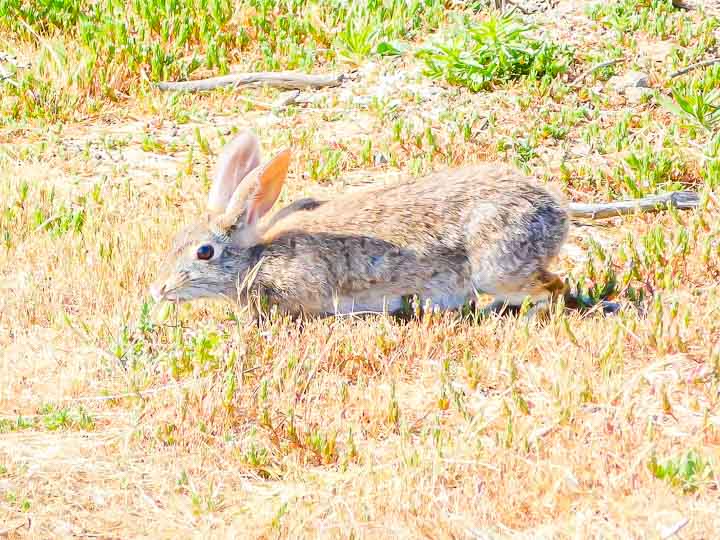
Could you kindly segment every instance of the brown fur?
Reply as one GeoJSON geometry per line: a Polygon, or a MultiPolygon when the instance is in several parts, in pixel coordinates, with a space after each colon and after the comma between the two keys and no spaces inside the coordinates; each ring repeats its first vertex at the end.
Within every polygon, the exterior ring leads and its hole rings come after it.
{"type": "MultiPolygon", "coordinates": [[[[171,275],[186,274],[192,289],[169,291],[167,287],[156,297],[181,300],[205,296],[235,296],[238,282],[253,269],[253,280],[245,292],[259,293],[287,311],[325,314],[341,312],[394,310],[406,296],[417,295],[443,308],[456,308],[483,291],[516,306],[527,296],[540,301],[565,289],[561,280],[547,270],[565,239],[568,228],[567,214],[557,199],[534,181],[503,165],[491,163],[438,172],[425,178],[345,195],[329,201],[302,200],[257,223],[255,219],[273,203],[285,173],[275,160],[247,176],[258,185],[241,183],[235,188],[249,194],[246,202],[212,219],[208,226],[194,229],[195,246],[178,253],[165,282],[179,282],[171,275]],[[211,261],[197,261],[193,249],[204,243],[211,243],[219,255],[211,261]]],[[[217,179],[226,178],[220,170],[217,179]]]]}

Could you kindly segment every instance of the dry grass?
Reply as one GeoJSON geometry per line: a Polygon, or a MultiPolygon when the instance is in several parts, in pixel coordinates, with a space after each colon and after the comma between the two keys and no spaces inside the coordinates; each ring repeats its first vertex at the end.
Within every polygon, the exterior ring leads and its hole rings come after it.
{"type": "MultiPolygon", "coordinates": [[[[382,317],[293,322],[272,314],[258,326],[249,323],[240,309],[217,303],[188,304],[162,323],[145,290],[174,229],[195,216],[203,203],[216,152],[232,127],[255,127],[268,151],[290,141],[296,150],[283,202],[308,194],[330,194],[369,182],[391,182],[399,176],[482,159],[512,160],[554,184],[571,199],[603,199],[627,192],[617,170],[624,154],[642,144],[674,157],[674,181],[704,189],[702,147],[712,137],[701,131],[690,137],[684,124],[653,103],[632,103],[599,80],[572,91],[561,81],[549,90],[522,81],[479,95],[434,83],[420,76],[418,60],[408,57],[362,65],[359,76],[340,89],[323,90],[313,107],[277,114],[252,107],[242,96],[269,103],[276,95],[266,90],[173,98],[153,92],[103,105],[99,112],[59,123],[18,122],[0,128],[0,370],[0,537],[19,538],[421,538],[670,538],[712,538],[720,533],[720,214],[711,188],[704,208],[694,213],[629,217],[575,229],[557,267],[587,288],[618,279],[617,298],[625,307],[616,317],[557,310],[545,324],[511,316],[467,321],[450,314],[425,314],[407,323],[382,317]],[[397,72],[416,73],[367,108],[346,98],[376,95],[397,72]],[[568,129],[564,137],[535,136],[553,122],[568,129]],[[583,106],[599,111],[595,118],[561,116],[583,106]],[[622,118],[628,118],[629,135],[612,148],[622,118]],[[695,466],[664,474],[689,455],[695,466]],[[472,137],[457,138],[458,123],[468,122],[472,137]],[[533,136],[530,157],[516,142],[533,136]],[[322,169],[337,152],[337,168],[322,169]],[[372,158],[379,151],[390,163],[372,158]],[[393,135],[400,118],[402,135],[393,135]]],[[[612,32],[588,19],[582,7],[563,4],[538,19],[543,29],[573,43],[588,59],[606,46],[612,32]]],[[[662,89],[667,66],[644,58],[643,52],[672,39],[641,33],[626,49],[662,89]]],[[[565,80],[589,67],[579,62],[565,80]]]]}

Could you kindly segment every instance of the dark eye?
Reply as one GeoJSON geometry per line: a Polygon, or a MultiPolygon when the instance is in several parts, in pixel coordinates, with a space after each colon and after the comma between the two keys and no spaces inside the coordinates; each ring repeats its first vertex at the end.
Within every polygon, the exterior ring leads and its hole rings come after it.
{"type": "Polygon", "coordinates": [[[201,260],[209,260],[213,257],[214,253],[214,249],[212,245],[207,244],[200,246],[197,250],[197,258],[201,260]]]}

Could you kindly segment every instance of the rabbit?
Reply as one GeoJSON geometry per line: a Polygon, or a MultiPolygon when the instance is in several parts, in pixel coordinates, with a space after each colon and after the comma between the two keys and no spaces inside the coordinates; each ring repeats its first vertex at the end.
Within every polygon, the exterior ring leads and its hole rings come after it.
{"type": "Polygon", "coordinates": [[[493,309],[501,305],[520,306],[527,298],[540,304],[566,292],[565,283],[547,268],[557,256],[569,231],[569,215],[559,199],[530,178],[498,163],[485,163],[437,172],[423,178],[346,194],[330,200],[302,199],[273,214],[269,213],[284,184],[291,158],[289,149],[283,149],[262,165],[258,139],[250,130],[239,133],[222,151],[208,199],[208,211],[201,221],[177,233],[158,280],[149,289],[156,301],[178,302],[210,297],[222,297],[245,302],[255,294],[289,314],[324,316],[371,312],[394,312],[402,310],[411,296],[444,310],[460,308],[481,293],[494,296],[493,309]]]}

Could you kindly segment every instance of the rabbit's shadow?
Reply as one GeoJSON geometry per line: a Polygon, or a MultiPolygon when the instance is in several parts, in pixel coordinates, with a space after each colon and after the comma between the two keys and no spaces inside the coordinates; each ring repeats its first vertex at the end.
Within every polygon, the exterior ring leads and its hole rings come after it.
{"type": "MultiPolygon", "coordinates": [[[[453,310],[462,320],[477,324],[481,324],[488,319],[493,317],[504,318],[518,318],[523,317],[530,320],[543,320],[548,318],[550,314],[555,308],[553,304],[545,302],[537,304],[525,310],[520,306],[509,305],[505,303],[495,301],[485,305],[480,305],[472,301],[457,309],[453,310]]],[[[575,296],[568,296],[564,299],[563,312],[579,313],[588,316],[594,315],[611,316],[620,312],[622,305],[617,302],[601,300],[591,306],[579,301],[575,296]]],[[[388,314],[391,318],[403,323],[409,323],[422,317],[424,310],[420,309],[404,309],[395,311],[388,314]]]]}
{"type": "MultiPolygon", "coordinates": [[[[484,306],[471,301],[458,308],[447,310],[463,322],[471,324],[482,324],[492,318],[508,319],[515,318],[521,318],[543,322],[548,320],[558,305],[547,302],[542,302],[525,309],[521,306],[514,306],[497,302],[492,302],[484,306]]],[[[369,321],[378,317],[386,317],[401,324],[408,324],[420,320],[427,315],[428,310],[413,304],[409,299],[402,309],[386,312],[358,312],[339,314],[328,313],[322,314],[310,314],[299,312],[292,314],[285,314],[302,327],[312,320],[339,320],[346,319],[365,320],[369,321]]],[[[581,313],[586,316],[610,316],[618,314],[623,307],[620,303],[605,300],[601,300],[591,306],[572,295],[566,295],[563,301],[562,312],[581,313]]],[[[258,323],[268,315],[264,308],[256,308],[253,312],[254,318],[258,323]]]]}

